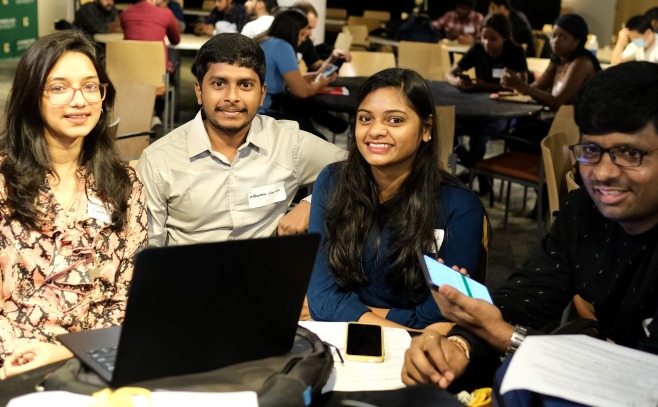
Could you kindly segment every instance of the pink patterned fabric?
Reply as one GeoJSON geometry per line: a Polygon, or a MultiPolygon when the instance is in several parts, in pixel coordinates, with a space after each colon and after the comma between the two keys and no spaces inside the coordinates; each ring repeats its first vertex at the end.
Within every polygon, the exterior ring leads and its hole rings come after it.
{"type": "Polygon", "coordinates": [[[55,342],[55,335],[71,331],[78,331],[121,324],[124,316],[128,289],[133,270],[133,256],[138,249],[147,245],[147,220],[145,200],[141,184],[132,168],[127,167],[132,184],[132,192],[129,199],[128,222],[125,228],[118,232],[111,230],[107,213],[103,208],[97,195],[94,181],[85,175],[85,170],[82,166],[76,174],[85,186],[68,212],[56,200],[46,179],[40,191],[37,208],[44,208],[46,221],[41,231],[27,229],[16,220],[8,220],[5,203],[7,192],[4,177],[0,176],[0,284],[2,291],[0,298],[0,359],[9,356],[16,347],[31,341],[55,342]]]}
{"type": "Polygon", "coordinates": [[[432,27],[437,30],[445,29],[447,39],[454,40],[460,35],[467,34],[473,34],[477,42],[479,40],[482,23],[484,18],[482,14],[475,11],[471,11],[466,19],[461,19],[455,11],[449,11],[438,19],[432,22],[432,27]]]}

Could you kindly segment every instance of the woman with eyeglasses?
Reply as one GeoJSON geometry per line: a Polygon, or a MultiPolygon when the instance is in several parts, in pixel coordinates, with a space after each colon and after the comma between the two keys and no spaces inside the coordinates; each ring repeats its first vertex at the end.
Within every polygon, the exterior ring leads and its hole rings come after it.
{"type": "Polygon", "coordinates": [[[108,130],[116,91],[102,67],[97,48],[83,33],[68,30],[42,37],[27,50],[19,62],[7,104],[5,122],[0,135],[0,284],[3,288],[0,299],[0,378],[13,375],[71,356],[70,352],[56,341],[56,334],[122,324],[128,289],[133,269],[132,259],[136,250],[147,245],[147,224],[144,193],[133,169],[121,162],[112,136],[108,130]]]}

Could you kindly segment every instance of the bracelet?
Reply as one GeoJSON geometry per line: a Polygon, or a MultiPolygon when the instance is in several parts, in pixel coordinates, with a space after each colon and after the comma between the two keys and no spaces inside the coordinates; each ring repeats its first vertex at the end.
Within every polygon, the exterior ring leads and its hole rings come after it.
{"type": "Polygon", "coordinates": [[[451,336],[446,338],[449,341],[456,343],[461,349],[465,356],[468,361],[470,361],[470,354],[469,347],[465,340],[457,336],[451,336]]]}
{"type": "Polygon", "coordinates": [[[505,351],[504,358],[514,354],[526,337],[527,332],[527,328],[519,325],[515,325],[514,330],[510,339],[510,343],[505,351]]]}

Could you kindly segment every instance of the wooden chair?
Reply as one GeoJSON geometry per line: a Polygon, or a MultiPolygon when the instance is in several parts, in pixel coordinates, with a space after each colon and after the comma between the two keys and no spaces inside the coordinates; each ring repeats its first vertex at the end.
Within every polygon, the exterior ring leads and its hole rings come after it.
{"type": "Polygon", "coordinates": [[[400,41],[398,48],[398,67],[413,69],[426,79],[433,80],[445,81],[445,75],[450,69],[450,57],[447,49],[443,44],[405,41],[400,41]]]}
{"type": "Polygon", "coordinates": [[[391,15],[389,11],[369,10],[364,10],[363,15],[364,18],[372,19],[377,20],[384,23],[390,20],[391,19],[391,15]]]}
{"type": "Polygon", "coordinates": [[[164,45],[159,41],[147,41],[124,40],[120,41],[107,41],[106,46],[106,67],[110,78],[113,82],[126,81],[142,82],[156,87],[158,96],[162,96],[165,102],[163,118],[165,131],[171,131],[174,127],[175,88],[169,84],[169,75],[167,71],[167,62],[164,45]]]}
{"type": "Polygon", "coordinates": [[[156,87],[151,84],[129,81],[118,81],[114,84],[117,91],[114,114],[117,118],[116,133],[116,145],[123,161],[128,162],[134,159],[138,159],[142,152],[150,143],[151,139],[155,134],[151,129],[151,125],[156,95],[156,87]]]}
{"type": "Polygon", "coordinates": [[[343,31],[351,35],[352,39],[350,50],[354,49],[367,50],[370,48],[370,44],[368,30],[365,25],[347,25],[343,27],[343,31]]]}
{"type": "Polygon", "coordinates": [[[136,133],[116,136],[116,146],[119,151],[122,161],[128,163],[133,160],[138,160],[142,153],[150,144],[150,142],[153,132],[144,132],[140,133],[136,133]]]}
{"type": "MultiPolygon", "coordinates": [[[[544,231],[543,214],[543,189],[544,185],[543,168],[541,156],[515,151],[508,151],[490,158],[484,159],[476,162],[469,172],[469,181],[472,185],[473,178],[477,175],[482,175],[488,178],[497,178],[504,182],[508,182],[507,186],[504,217],[503,224],[503,230],[507,226],[509,215],[511,191],[511,184],[514,183],[533,188],[537,191],[537,212],[538,232],[542,235],[544,231]]],[[[493,192],[490,196],[490,205],[493,206],[493,192]]]]}
{"type": "Polygon", "coordinates": [[[579,188],[580,188],[580,185],[576,182],[575,177],[575,173],[574,169],[570,169],[565,176],[566,183],[567,187],[567,191],[570,192],[579,188]]]}
{"type": "Polygon", "coordinates": [[[535,57],[541,58],[544,53],[544,48],[548,42],[548,38],[547,34],[542,31],[538,30],[533,30],[533,41],[535,49],[535,57]]]}
{"type": "Polygon", "coordinates": [[[204,11],[209,11],[213,10],[214,7],[215,9],[215,4],[214,0],[204,0],[201,8],[204,11]]]}
{"type": "Polygon", "coordinates": [[[568,191],[566,181],[566,175],[568,171],[572,170],[575,162],[568,148],[569,146],[577,143],[580,137],[580,133],[574,119],[574,111],[572,105],[562,105],[555,116],[548,135],[541,142],[541,147],[544,163],[544,165],[551,217],[558,211],[560,202],[568,191]]]}
{"type": "Polygon", "coordinates": [[[438,123],[439,142],[440,154],[440,163],[442,167],[454,175],[456,172],[456,155],[453,151],[454,144],[455,124],[455,106],[436,106],[436,112],[438,123]]]}
{"type": "Polygon", "coordinates": [[[378,19],[368,18],[356,16],[349,16],[347,20],[347,25],[349,26],[358,25],[362,25],[366,26],[369,33],[381,27],[381,23],[378,19]]]}
{"type": "Polygon", "coordinates": [[[120,121],[118,125],[117,134],[121,135],[125,134],[150,131],[155,103],[156,95],[156,87],[151,84],[133,81],[117,80],[114,84],[116,91],[116,98],[114,112],[114,117],[119,118],[120,121]]]}
{"type": "Polygon", "coordinates": [[[573,165],[570,152],[568,148],[569,144],[566,140],[566,136],[564,132],[550,133],[541,142],[542,157],[544,163],[545,177],[547,189],[551,219],[553,219],[558,210],[561,199],[565,196],[568,191],[566,183],[566,176],[567,172],[573,169],[573,165]]]}
{"type": "Polygon", "coordinates": [[[330,7],[326,8],[326,15],[325,13],[326,18],[331,19],[338,19],[343,20],[347,19],[347,9],[341,8],[328,8],[330,7]]]}
{"type": "Polygon", "coordinates": [[[334,48],[337,49],[345,51],[349,51],[351,48],[353,37],[349,32],[344,31],[344,32],[339,32],[334,43],[334,48]]]}
{"type": "Polygon", "coordinates": [[[387,52],[352,51],[351,51],[352,61],[348,63],[347,62],[343,64],[340,71],[340,75],[345,77],[370,76],[386,68],[391,68],[396,66],[395,57],[393,53],[387,52]]]}

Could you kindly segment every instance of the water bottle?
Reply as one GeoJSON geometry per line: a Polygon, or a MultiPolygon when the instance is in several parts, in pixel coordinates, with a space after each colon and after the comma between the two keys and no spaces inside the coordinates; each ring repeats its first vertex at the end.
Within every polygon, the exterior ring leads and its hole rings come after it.
{"type": "Polygon", "coordinates": [[[593,35],[590,35],[586,43],[585,48],[591,52],[596,56],[599,45],[596,35],[591,34],[593,35]]]}

